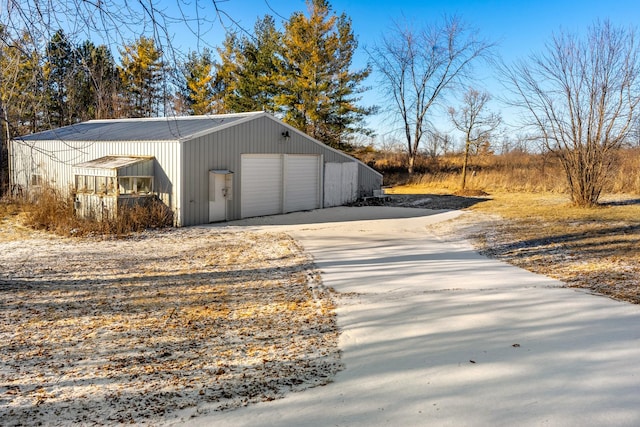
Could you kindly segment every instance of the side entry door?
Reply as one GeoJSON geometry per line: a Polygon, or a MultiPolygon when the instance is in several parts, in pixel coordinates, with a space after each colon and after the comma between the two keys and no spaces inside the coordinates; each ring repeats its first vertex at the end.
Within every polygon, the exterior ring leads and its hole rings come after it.
{"type": "Polygon", "coordinates": [[[230,194],[231,190],[230,185],[232,174],[228,171],[209,171],[209,222],[227,221],[227,201],[230,200],[230,194]]]}

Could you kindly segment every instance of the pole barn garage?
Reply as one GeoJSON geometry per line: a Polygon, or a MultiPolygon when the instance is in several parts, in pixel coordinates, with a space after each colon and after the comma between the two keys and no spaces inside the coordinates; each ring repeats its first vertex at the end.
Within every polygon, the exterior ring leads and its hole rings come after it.
{"type": "Polygon", "coordinates": [[[100,210],[116,211],[118,205],[142,197],[156,196],[173,210],[175,226],[184,226],[343,205],[373,194],[382,187],[382,175],[361,162],[310,137],[264,112],[235,114],[139,119],[94,120],[13,139],[10,145],[10,173],[13,186],[28,193],[47,185],[74,192],[77,212],[87,216],[104,217],[100,210]]]}

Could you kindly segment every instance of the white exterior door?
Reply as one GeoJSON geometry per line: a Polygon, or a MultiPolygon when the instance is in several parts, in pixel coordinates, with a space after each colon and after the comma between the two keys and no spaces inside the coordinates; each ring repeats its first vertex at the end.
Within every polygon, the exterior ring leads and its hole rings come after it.
{"type": "Polygon", "coordinates": [[[227,218],[227,198],[226,177],[227,175],[210,171],[209,174],[209,222],[225,221],[227,218]]]}
{"type": "Polygon", "coordinates": [[[245,218],[250,217],[270,215],[282,213],[283,165],[282,155],[256,154],[244,154],[241,159],[241,216],[245,218]]]}
{"type": "Polygon", "coordinates": [[[324,207],[342,206],[342,205],[356,201],[358,194],[358,164],[354,162],[348,162],[346,163],[328,163],[325,165],[324,184],[324,207]]]}

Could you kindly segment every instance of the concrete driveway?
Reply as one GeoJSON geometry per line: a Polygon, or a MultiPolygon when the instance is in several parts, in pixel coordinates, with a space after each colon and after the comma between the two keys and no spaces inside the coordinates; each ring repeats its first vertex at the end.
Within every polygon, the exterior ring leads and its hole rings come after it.
{"type": "Polygon", "coordinates": [[[367,207],[359,208],[340,208],[244,221],[229,225],[268,231],[286,230],[314,256],[325,284],[342,293],[337,310],[345,368],[332,384],[288,395],[283,399],[192,419],[187,425],[216,426],[517,426],[559,425],[566,426],[640,425],[640,307],[562,287],[561,283],[476,254],[467,242],[443,241],[427,230],[430,224],[454,218],[460,212],[440,212],[405,208],[367,207]]]}

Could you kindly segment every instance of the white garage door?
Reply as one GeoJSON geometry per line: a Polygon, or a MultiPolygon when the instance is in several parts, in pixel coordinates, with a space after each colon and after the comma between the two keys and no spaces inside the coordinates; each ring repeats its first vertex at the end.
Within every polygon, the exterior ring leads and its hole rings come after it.
{"type": "Polygon", "coordinates": [[[241,211],[242,217],[250,217],[277,214],[282,212],[282,180],[283,174],[282,159],[282,155],[242,155],[241,162],[241,211]]]}
{"type": "Polygon", "coordinates": [[[286,155],[246,154],[242,156],[241,199],[241,217],[249,217],[270,215],[303,210],[309,210],[321,207],[321,156],[313,155],[286,155]]]}
{"type": "Polygon", "coordinates": [[[316,209],[320,207],[320,156],[310,155],[285,155],[284,162],[285,177],[284,184],[284,212],[290,212],[316,209]]]}

